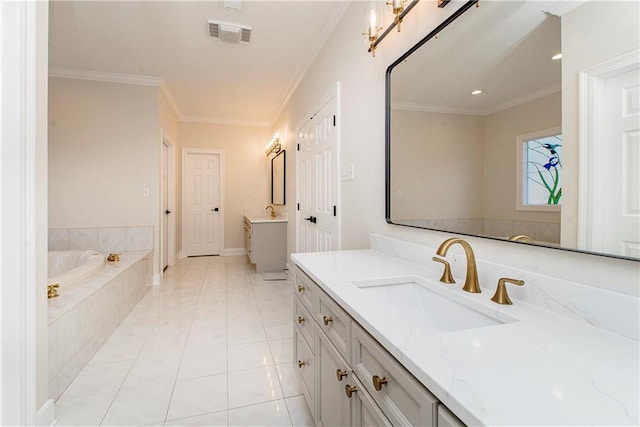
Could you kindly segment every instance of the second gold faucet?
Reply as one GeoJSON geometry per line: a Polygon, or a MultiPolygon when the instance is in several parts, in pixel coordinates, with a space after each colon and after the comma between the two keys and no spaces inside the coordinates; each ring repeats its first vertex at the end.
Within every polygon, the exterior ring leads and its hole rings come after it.
{"type": "Polygon", "coordinates": [[[481,293],[478,278],[475,257],[472,249],[469,243],[460,238],[449,238],[440,244],[436,252],[440,257],[445,257],[449,248],[456,243],[460,244],[464,249],[467,261],[467,267],[465,283],[462,290],[472,293],[481,293]]]}

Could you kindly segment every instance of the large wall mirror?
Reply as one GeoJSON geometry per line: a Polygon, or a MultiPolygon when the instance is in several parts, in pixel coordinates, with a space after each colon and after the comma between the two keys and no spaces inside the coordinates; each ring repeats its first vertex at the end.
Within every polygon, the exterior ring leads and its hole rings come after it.
{"type": "Polygon", "coordinates": [[[277,205],[285,205],[286,201],[285,183],[286,179],[285,172],[285,161],[286,157],[285,150],[281,150],[271,161],[271,203],[277,205]]]}
{"type": "Polygon", "coordinates": [[[452,2],[449,7],[459,8],[448,19],[387,69],[387,159],[386,218],[394,224],[493,238],[640,260],[640,115],[639,28],[640,2],[608,1],[567,2],[549,1],[482,1],[477,5],[471,1],[463,4],[452,2]]]}

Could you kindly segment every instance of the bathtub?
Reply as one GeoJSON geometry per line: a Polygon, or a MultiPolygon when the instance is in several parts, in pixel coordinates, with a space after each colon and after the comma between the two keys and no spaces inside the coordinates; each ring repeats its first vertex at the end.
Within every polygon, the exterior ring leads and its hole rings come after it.
{"type": "Polygon", "coordinates": [[[59,284],[61,288],[72,285],[97,273],[104,267],[105,261],[105,257],[101,254],[92,250],[69,250],[65,251],[50,251],[48,254],[48,279],[47,284],[59,284]]]}

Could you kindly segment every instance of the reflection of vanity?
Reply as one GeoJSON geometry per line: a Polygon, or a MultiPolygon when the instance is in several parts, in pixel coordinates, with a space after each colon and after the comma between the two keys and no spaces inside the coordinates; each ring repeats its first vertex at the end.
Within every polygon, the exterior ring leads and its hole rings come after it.
{"type": "Polygon", "coordinates": [[[244,226],[245,246],[250,262],[256,265],[256,273],[275,272],[282,272],[285,268],[286,264],[287,232],[287,219],[283,217],[270,218],[249,216],[245,215],[244,220],[244,226]]]}

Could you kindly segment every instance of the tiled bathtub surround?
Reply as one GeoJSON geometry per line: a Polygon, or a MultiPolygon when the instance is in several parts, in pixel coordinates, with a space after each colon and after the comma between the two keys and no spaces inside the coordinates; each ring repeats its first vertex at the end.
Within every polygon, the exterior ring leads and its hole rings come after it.
{"type": "Polygon", "coordinates": [[[59,298],[50,299],[48,303],[49,375],[49,392],[52,397],[58,397],[82,369],[93,355],[149,289],[147,281],[151,269],[150,251],[122,252],[118,266],[106,265],[98,274],[68,288],[61,289],[59,298]]]}
{"type": "Polygon", "coordinates": [[[143,227],[113,227],[91,228],[66,228],[48,229],[49,251],[60,250],[91,249],[102,253],[132,251],[153,250],[153,227],[149,226],[143,227]]]}
{"type": "MultiPolygon", "coordinates": [[[[562,315],[612,332],[636,340],[640,340],[640,301],[638,297],[560,278],[534,271],[528,271],[506,265],[483,261],[477,252],[476,260],[480,284],[489,299],[493,293],[500,277],[507,277],[524,280],[525,286],[510,286],[508,292],[512,299],[532,304],[562,315]]],[[[441,272],[442,266],[431,261],[437,248],[420,245],[375,234],[371,235],[371,248],[415,264],[427,270],[441,272]]],[[[466,261],[461,247],[457,246],[452,248],[447,257],[451,263],[452,272],[457,281],[463,281],[466,273],[466,261]]]]}

